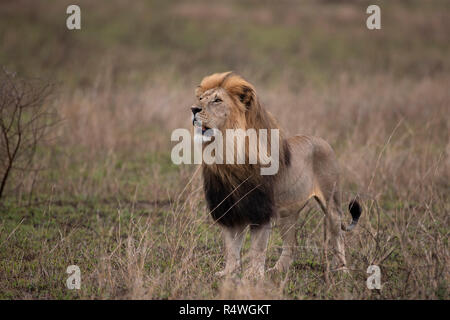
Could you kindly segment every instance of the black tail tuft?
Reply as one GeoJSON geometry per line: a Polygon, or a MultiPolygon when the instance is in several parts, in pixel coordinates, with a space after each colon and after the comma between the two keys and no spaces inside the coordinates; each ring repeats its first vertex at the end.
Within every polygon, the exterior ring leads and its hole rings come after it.
{"type": "Polygon", "coordinates": [[[356,199],[354,200],[352,200],[349,205],[349,210],[352,217],[352,221],[350,225],[346,226],[342,223],[341,224],[341,229],[344,231],[350,231],[354,229],[354,228],[357,224],[362,212],[362,209],[360,205],[357,201],[356,199]]]}
{"type": "Polygon", "coordinates": [[[362,209],[360,205],[356,199],[354,200],[352,200],[349,204],[349,210],[352,217],[353,222],[355,222],[356,223],[359,219],[361,215],[362,211],[362,209]]]}

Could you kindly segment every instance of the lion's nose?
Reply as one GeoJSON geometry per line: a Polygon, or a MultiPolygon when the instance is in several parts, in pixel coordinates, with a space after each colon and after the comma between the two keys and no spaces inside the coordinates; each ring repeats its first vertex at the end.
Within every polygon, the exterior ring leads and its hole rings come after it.
{"type": "Polygon", "coordinates": [[[196,106],[192,106],[194,107],[191,107],[192,112],[194,116],[199,112],[203,110],[202,109],[196,106]]]}

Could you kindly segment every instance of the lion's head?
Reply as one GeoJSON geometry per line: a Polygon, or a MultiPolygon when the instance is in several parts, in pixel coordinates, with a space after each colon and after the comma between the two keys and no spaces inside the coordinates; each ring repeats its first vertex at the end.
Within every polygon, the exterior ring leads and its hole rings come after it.
{"type": "Polygon", "coordinates": [[[254,87],[248,82],[238,75],[232,72],[227,72],[223,73],[216,73],[206,77],[202,81],[195,91],[197,102],[191,109],[194,117],[193,124],[201,124],[203,133],[209,129],[217,129],[223,132],[226,129],[242,129],[246,130],[250,128],[257,129],[270,129],[278,127],[274,118],[266,111],[259,104],[254,87]]]}
{"type": "MultiPolygon", "coordinates": [[[[245,158],[245,163],[250,165],[249,153],[257,154],[258,161],[255,165],[235,166],[234,170],[258,170],[259,165],[268,163],[260,160],[270,155],[272,145],[277,150],[282,162],[286,153],[283,135],[274,117],[262,107],[257,96],[254,86],[240,76],[233,72],[214,73],[204,78],[195,91],[197,101],[195,105],[191,107],[194,127],[200,128],[203,136],[203,142],[210,142],[209,136],[216,135],[219,129],[226,150],[225,154],[226,162],[230,164],[229,149],[236,146],[237,152],[233,153],[232,158],[240,152],[241,158],[245,158]],[[227,143],[229,129],[234,129],[234,135],[230,139],[242,144],[238,146],[233,143],[227,143]],[[272,143],[271,130],[276,129],[279,135],[279,140],[272,143]],[[248,136],[249,130],[254,131],[258,141],[251,142],[248,136]],[[262,129],[267,134],[267,138],[259,138],[262,129]],[[237,136],[241,137],[240,141],[237,136]]],[[[228,171],[232,168],[228,165],[226,169],[212,165],[211,169],[228,171]]],[[[233,163],[238,163],[235,158],[233,163]]]]}

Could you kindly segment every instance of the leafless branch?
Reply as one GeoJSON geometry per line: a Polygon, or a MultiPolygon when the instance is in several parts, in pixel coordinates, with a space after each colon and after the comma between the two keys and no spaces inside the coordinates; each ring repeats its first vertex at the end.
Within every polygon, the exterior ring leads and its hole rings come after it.
{"type": "Polygon", "coordinates": [[[29,170],[32,166],[33,159],[38,145],[43,139],[50,129],[56,122],[57,117],[48,103],[49,97],[53,90],[53,85],[50,83],[41,79],[23,79],[3,68],[0,71],[0,199],[4,192],[7,180],[13,170],[29,170]]]}

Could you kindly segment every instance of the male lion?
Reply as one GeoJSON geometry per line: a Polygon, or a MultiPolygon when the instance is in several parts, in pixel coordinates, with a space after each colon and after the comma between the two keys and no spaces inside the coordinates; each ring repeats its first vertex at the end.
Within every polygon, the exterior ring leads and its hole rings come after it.
{"type": "MultiPolygon", "coordinates": [[[[345,269],[346,263],[342,231],[350,231],[355,227],[361,214],[361,207],[355,199],[348,207],[353,220],[349,226],[341,225],[341,195],[339,185],[339,169],[335,155],[329,144],[320,138],[302,135],[286,138],[281,131],[279,137],[279,171],[274,175],[260,175],[261,163],[251,164],[202,164],[204,190],[208,207],[214,220],[223,227],[226,250],[226,267],[217,275],[229,275],[240,270],[240,253],[245,233],[246,227],[250,225],[251,239],[249,275],[263,276],[265,271],[265,256],[273,218],[278,218],[283,242],[282,254],[272,270],[286,271],[292,262],[294,250],[297,245],[295,225],[300,212],[311,198],[316,199],[325,215],[326,228],[331,235],[330,240],[335,253],[337,267],[345,269]]],[[[192,107],[194,125],[201,126],[203,134],[213,128],[224,133],[226,129],[277,129],[278,125],[272,115],[263,108],[258,100],[254,87],[238,75],[232,72],[214,74],[204,78],[196,90],[197,103],[192,107]]],[[[276,143],[268,140],[267,144],[276,143]]]]}

